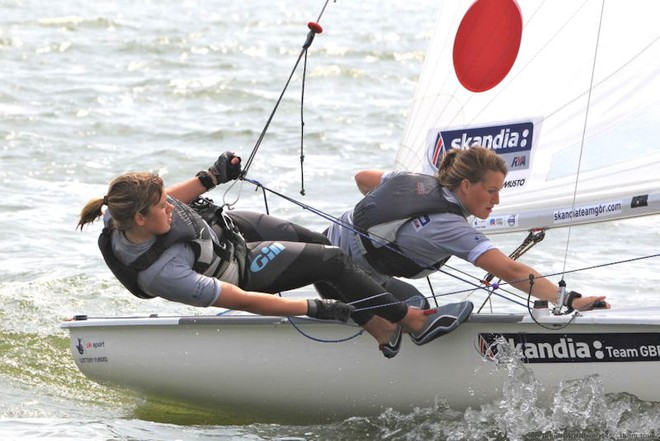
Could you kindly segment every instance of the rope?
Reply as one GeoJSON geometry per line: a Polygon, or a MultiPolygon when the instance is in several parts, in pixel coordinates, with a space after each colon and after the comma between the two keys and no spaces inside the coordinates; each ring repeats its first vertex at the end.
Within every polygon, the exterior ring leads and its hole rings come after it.
{"type": "MultiPolygon", "coordinates": [[[[596,44],[594,50],[594,55],[592,65],[592,69],[587,99],[587,104],[584,116],[583,127],[580,144],[579,158],[578,159],[576,177],[574,187],[571,212],[574,212],[577,198],[577,192],[584,150],[584,145],[587,128],[587,123],[589,115],[590,106],[595,74],[597,57],[600,39],[600,34],[602,27],[605,3],[603,0],[602,3],[597,36],[596,37],[596,44]]],[[[568,225],[568,231],[564,253],[563,270],[565,268],[568,257],[569,246],[572,230],[572,226],[568,225]]]]}
{"type": "Polygon", "coordinates": [[[569,326],[575,319],[579,314],[577,310],[566,323],[561,324],[561,326],[554,325],[552,326],[547,326],[539,322],[534,315],[532,310],[529,305],[531,300],[533,284],[535,278],[533,274],[529,274],[529,282],[528,303],[527,308],[529,315],[535,323],[537,325],[545,329],[550,330],[560,330],[565,328],[569,326]]]}
{"type": "MultiPolygon", "coordinates": [[[[266,195],[266,191],[270,192],[316,214],[357,234],[367,237],[364,233],[358,231],[351,225],[343,222],[337,218],[286,196],[264,186],[260,183],[246,177],[250,167],[267,132],[295,72],[304,56],[301,95],[301,109],[300,113],[301,123],[300,159],[301,167],[301,195],[305,195],[304,182],[304,148],[303,144],[304,134],[304,98],[307,61],[307,50],[311,45],[316,34],[322,32],[322,27],[318,24],[330,0],[326,0],[316,22],[308,22],[309,31],[306,40],[290,74],[261,133],[256,142],[248,158],[244,163],[240,179],[251,183],[262,190],[266,213],[270,214],[266,195]]],[[[419,263],[412,256],[416,253],[408,248],[408,254],[404,253],[400,248],[396,248],[382,238],[375,236],[367,236],[371,239],[381,240],[382,245],[399,254],[412,260],[422,267],[429,270],[438,271],[469,284],[473,284],[471,282],[449,273],[433,265],[429,266],[419,263]]],[[[432,297],[437,305],[437,296],[433,291],[430,281],[427,277],[432,293],[432,297]]],[[[232,203],[227,203],[223,197],[224,206],[231,207],[236,204],[238,198],[232,203]]],[[[474,289],[484,289],[483,287],[473,283],[474,289]]],[[[233,188],[234,182],[225,193],[225,195],[233,188]]],[[[494,293],[506,299],[507,298],[498,293],[494,293]]],[[[491,290],[490,296],[495,292],[491,290]]]]}
{"type": "MultiPolygon", "coordinates": [[[[362,335],[365,331],[361,329],[353,335],[351,336],[339,339],[322,339],[305,332],[293,321],[292,317],[287,317],[288,322],[303,336],[317,342],[326,343],[339,343],[349,341],[362,335]]],[[[406,301],[399,301],[375,306],[355,309],[356,312],[377,309],[397,304],[406,303],[406,301]]],[[[353,305],[387,295],[389,293],[381,293],[375,295],[357,300],[348,304],[353,305]]],[[[304,320],[312,321],[325,322],[322,320],[306,319],[304,320]]],[[[345,324],[342,325],[355,327],[355,325],[345,324]]],[[[281,293],[277,294],[282,297],[281,293]]]]}
{"type": "MultiPolygon", "coordinates": [[[[300,151],[301,195],[305,196],[304,179],[304,104],[308,49],[311,45],[316,34],[323,32],[319,22],[329,2],[326,0],[319,15],[316,23],[312,22],[308,23],[309,30],[307,38],[279,97],[264,127],[243,167],[240,179],[251,183],[262,190],[267,215],[269,213],[266,192],[270,192],[343,228],[347,228],[352,232],[379,243],[394,252],[413,261],[423,268],[439,272],[459,280],[472,286],[470,296],[478,289],[486,290],[488,294],[478,312],[489,302],[494,295],[527,308],[535,322],[540,325],[531,313],[531,289],[534,278],[530,276],[530,290],[526,298],[507,291],[507,296],[496,290],[507,284],[500,281],[490,284],[495,275],[488,273],[478,284],[433,265],[420,264],[413,256],[418,257],[418,253],[414,250],[401,247],[396,248],[389,242],[382,238],[373,235],[369,235],[357,230],[352,226],[329,214],[268,188],[256,181],[247,178],[248,171],[268,130],[276,112],[302,59],[303,69],[300,102],[300,151]],[[516,301],[513,297],[517,297],[526,303],[516,301]]],[[[600,39],[604,7],[603,1],[594,55],[590,84],[588,92],[578,167],[578,174],[575,183],[573,198],[573,210],[575,206],[585,137],[595,73],[595,67],[600,39]]],[[[567,257],[571,233],[571,227],[569,224],[562,272],[539,277],[548,277],[561,274],[562,282],[565,275],[572,272],[582,271],[656,257],[660,254],[624,260],[575,269],[570,271],[566,270],[567,257]]],[[[531,239],[532,233],[510,256],[514,260],[526,252],[540,240],[531,239]]],[[[433,291],[431,280],[427,277],[432,297],[438,306],[437,297],[455,294],[462,291],[457,291],[453,293],[437,294],[433,291]]],[[[289,322],[303,335],[315,341],[324,341],[305,334],[289,317],[289,322]]],[[[361,335],[363,330],[353,336],[332,342],[345,341],[361,335]]],[[[391,305],[390,304],[364,308],[359,310],[372,309],[391,305]]],[[[363,302],[378,296],[373,296],[353,303],[363,302]]],[[[445,265],[449,269],[467,275],[454,268],[445,265]]],[[[574,316],[565,326],[567,326],[576,317],[574,316]]]]}
{"type": "MultiPolygon", "coordinates": [[[[301,329],[293,320],[292,317],[287,317],[288,321],[296,331],[306,338],[316,342],[323,343],[339,343],[349,341],[356,338],[360,336],[364,333],[364,330],[360,328],[360,330],[351,336],[339,339],[323,339],[315,337],[301,329]]],[[[321,320],[305,319],[311,321],[323,321],[321,320]]],[[[348,326],[353,326],[355,325],[342,324],[348,326]]]]}
{"type": "MultiPolygon", "coordinates": [[[[304,63],[305,68],[303,72],[303,96],[304,94],[304,87],[307,59],[307,52],[314,39],[315,35],[322,32],[322,27],[318,24],[330,0],[326,0],[316,22],[308,22],[309,31],[305,41],[288,78],[268,118],[266,123],[259,136],[248,158],[243,165],[242,176],[246,176],[251,165],[277,111],[287,89],[304,55],[305,58],[304,63]]],[[[301,165],[302,163],[302,152],[301,154],[301,165]]],[[[301,192],[304,194],[304,188],[301,192]]],[[[301,119],[302,117],[302,109],[301,111],[301,119]]]]}
{"type": "MultiPolygon", "coordinates": [[[[482,280],[450,266],[446,266],[439,268],[429,266],[425,269],[431,269],[472,286],[472,288],[443,294],[437,294],[433,293],[432,298],[440,297],[467,292],[473,292],[477,290],[484,290],[489,291],[489,295],[495,294],[499,297],[525,307],[529,306],[529,299],[526,305],[495,291],[508,283],[501,283],[487,287],[481,286],[482,280]],[[478,283],[456,275],[449,272],[444,269],[445,267],[478,281],[478,283]]],[[[302,202],[267,187],[255,180],[244,178],[242,179],[261,189],[264,194],[264,199],[267,200],[265,192],[269,192],[333,223],[347,229],[360,236],[384,240],[381,238],[369,236],[338,218],[302,202]]],[[[564,269],[560,272],[543,275],[536,278],[544,278],[584,271],[646,259],[660,257],[660,253],[657,254],[627,259],[601,264],[578,268],[571,270],[564,269]]],[[[411,256],[404,253],[401,249],[391,248],[391,250],[404,256],[411,259],[411,256]]],[[[518,297],[520,300],[525,298],[512,292],[506,292],[509,296],[518,297]]],[[[516,251],[525,248],[522,244],[516,251]]],[[[522,281],[527,279],[511,281],[514,282],[522,281]]],[[[415,252],[412,249],[407,251],[415,252]]],[[[383,246],[388,246],[386,242],[383,246]]]]}
{"type": "MultiPolygon", "coordinates": [[[[360,330],[351,336],[339,339],[323,339],[315,337],[301,329],[294,321],[291,317],[286,317],[288,321],[296,331],[305,337],[313,341],[323,343],[339,343],[349,341],[358,337],[365,333],[364,329],[360,328],[360,330]]],[[[380,308],[396,304],[407,303],[407,301],[400,301],[372,307],[360,308],[356,308],[355,311],[362,311],[380,308]]],[[[382,296],[387,295],[387,293],[382,293],[366,298],[365,298],[349,303],[353,305],[382,296]]],[[[324,322],[326,321],[306,318],[303,320],[318,322],[324,322]]],[[[337,323],[346,326],[356,327],[356,325],[341,323],[337,323]]],[[[277,294],[282,297],[281,293],[277,294]]]]}
{"type": "MultiPolygon", "coordinates": [[[[246,178],[241,179],[251,183],[261,189],[264,193],[269,192],[315,214],[356,234],[367,238],[374,239],[378,242],[382,242],[382,245],[399,254],[414,261],[412,256],[415,250],[403,248],[412,254],[406,254],[400,249],[395,248],[383,238],[376,236],[370,236],[356,229],[351,225],[338,218],[288,196],[267,187],[257,181],[246,178]]],[[[415,262],[425,269],[441,272],[469,284],[471,284],[477,289],[483,289],[483,287],[454,275],[447,273],[440,268],[433,266],[426,266],[417,262],[415,262]]]]}
{"type": "Polygon", "coordinates": [[[301,183],[301,187],[300,194],[304,196],[305,195],[304,182],[304,120],[304,103],[305,85],[305,81],[307,66],[307,52],[305,51],[304,63],[303,68],[303,79],[301,87],[300,112],[300,161],[301,183]]]}

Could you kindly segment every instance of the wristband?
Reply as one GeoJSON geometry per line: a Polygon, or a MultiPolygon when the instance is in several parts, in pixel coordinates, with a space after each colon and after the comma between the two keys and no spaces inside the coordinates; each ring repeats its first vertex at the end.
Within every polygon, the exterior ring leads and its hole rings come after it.
{"type": "Polygon", "coordinates": [[[565,301],[565,306],[568,308],[569,312],[573,310],[574,309],[572,305],[574,300],[577,298],[581,298],[583,296],[579,293],[574,291],[570,291],[565,301]]]}
{"type": "Polygon", "coordinates": [[[196,176],[200,182],[206,189],[206,190],[210,190],[214,188],[215,186],[214,182],[211,176],[210,177],[207,171],[201,171],[196,174],[196,176]]]}
{"type": "Polygon", "coordinates": [[[310,299],[307,299],[307,305],[308,309],[306,315],[310,317],[316,317],[318,313],[318,308],[317,304],[314,300],[310,299]]]}

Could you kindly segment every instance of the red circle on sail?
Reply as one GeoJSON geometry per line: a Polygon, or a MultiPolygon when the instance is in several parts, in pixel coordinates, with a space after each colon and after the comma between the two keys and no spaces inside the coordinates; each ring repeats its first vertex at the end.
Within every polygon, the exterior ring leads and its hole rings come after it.
{"type": "Polygon", "coordinates": [[[522,32],[522,17],[520,9],[515,0],[477,0],[469,9],[463,18],[456,34],[453,51],[453,58],[454,68],[459,81],[467,89],[474,92],[481,92],[489,90],[501,82],[509,72],[517,56],[520,45],[522,32]]]}

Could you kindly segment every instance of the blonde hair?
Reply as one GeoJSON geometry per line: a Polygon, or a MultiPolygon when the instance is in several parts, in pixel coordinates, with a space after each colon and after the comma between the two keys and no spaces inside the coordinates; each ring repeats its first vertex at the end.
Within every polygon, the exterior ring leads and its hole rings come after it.
{"type": "Polygon", "coordinates": [[[485,148],[480,146],[475,146],[465,150],[457,149],[452,149],[447,152],[436,174],[436,178],[441,185],[452,190],[457,188],[464,179],[468,179],[472,183],[481,182],[488,171],[501,172],[506,176],[508,171],[506,163],[503,158],[491,150],[485,148]]]}
{"type": "Polygon", "coordinates": [[[93,222],[103,214],[102,209],[103,205],[107,206],[113,221],[113,229],[126,230],[132,226],[134,216],[138,213],[147,214],[151,206],[155,205],[161,199],[163,191],[163,180],[156,174],[148,172],[138,172],[134,173],[125,173],[117,177],[110,183],[107,195],[102,198],[95,198],[88,201],[81,211],[79,221],[76,229],[82,230],[85,225],[93,222]]]}

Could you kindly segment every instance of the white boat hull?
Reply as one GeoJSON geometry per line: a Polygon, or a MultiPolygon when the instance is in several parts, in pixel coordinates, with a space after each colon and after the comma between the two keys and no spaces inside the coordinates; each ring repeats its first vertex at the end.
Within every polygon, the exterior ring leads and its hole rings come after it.
{"type": "MultiPolygon", "coordinates": [[[[507,334],[509,338],[524,338],[518,349],[527,357],[526,364],[549,395],[563,381],[598,375],[606,393],[626,392],[646,401],[660,401],[660,385],[656,380],[660,367],[660,307],[642,310],[616,310],[585,313],[564,329],[548,330],[534,323],[529,316],[518,314],[494,315],[476,314],[457,330],[422,347],[417,347],[405,336],[400,354],[389,361],[381,355],[374,340],[366,334],[339,343],[322,343],[302,334],[284,318],[251,316],[218,316],[85,319],[67,322],[61,325],[70,331],[72,355],[79,369],[87,376],[98,383],[130,389],[149,396],[179,400],[248,421],[319,421],[353,416],[381,414],[387,407],[403,411],[430,405],[438,398],[443,398],[455,409],[478,406],[502,397],[502,386],[508,372],[489,358],[489,334],[507,334]]],[[[360,328],[296,318],[293,322],[314,339],[335,341],[355,334],[360,328]]],[[[569,318],[548,316],[542,319],[545,327],[566,323],[569,318]]]]}

